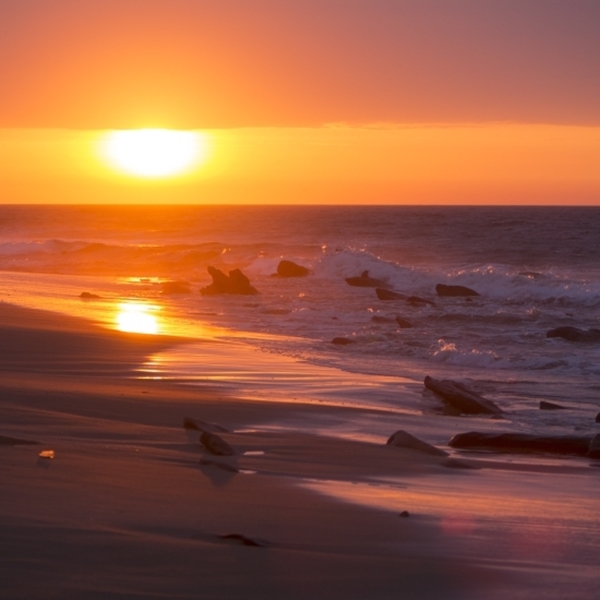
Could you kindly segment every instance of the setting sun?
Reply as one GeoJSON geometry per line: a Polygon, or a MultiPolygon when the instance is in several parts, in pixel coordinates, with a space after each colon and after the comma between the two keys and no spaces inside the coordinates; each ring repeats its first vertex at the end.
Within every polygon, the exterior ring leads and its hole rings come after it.
{"type": "Polygon", "coordinates": [[[177,175],[190,171],[196,166],[200,165],[206,160],[208,148],[207,136],[199,132],[181,131],[162,129],[140,129],[115,131],[108,133],[103,142],[103,155],[108,162],[117,169],[131,175],[148,178],[159,178],[177,175]]]}

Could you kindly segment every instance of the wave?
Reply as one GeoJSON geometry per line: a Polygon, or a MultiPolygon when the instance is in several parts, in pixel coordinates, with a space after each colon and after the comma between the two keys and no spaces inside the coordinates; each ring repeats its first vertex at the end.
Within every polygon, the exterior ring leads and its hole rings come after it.
{"type": "Polygon", "coordinates": [[[540,305],[555,304],[567,307],[584,306],[590,308],[600,307],[600,277],[553,267],[535,271],[502,264],[474,264],[455,266],[442,265],[416,266],[403,264],[372,253],[365,249],[345,248],[332,250],[327,247],[289,243],[224,244],[217,241],[194,244],[144,245],[136,244],[110,244],[93,241],[49,239],[42,241],[0,242],[0,270],[56,273],[161,276],[193,279],[206,278],[206,267],[210,264],[227,269],[242,268],[253,278],[269,277],[276,272],[278,262],[284,258],[308,266],[314,279],[342,280],[368,271],[370,276],[382,280],[399,292],[435,299],[435,288],[438,283],[467,286],[478,292],[482,301],[493,301],[503,304],[540,305]]]}
{"type": "Polygon", "coordinates": [[[600,306],[600,281],[577,277],[576,273],[552,268],[543,272],[531,271],[500,264],[475,264],[450,268],[441,266],[424,268],[403,265],[385,260],[366,251],[348,249],[324,255],[314,267],[315,276],[344,278],[358,275],[367,270],[372,277],[385,281],[399,292],[411,294],[424,294],[435,295],[435,288],[438,283],[466,286],[478,292],[483,298],[508,303],[550,303],[583,304],[589,307],[600,306]]]}

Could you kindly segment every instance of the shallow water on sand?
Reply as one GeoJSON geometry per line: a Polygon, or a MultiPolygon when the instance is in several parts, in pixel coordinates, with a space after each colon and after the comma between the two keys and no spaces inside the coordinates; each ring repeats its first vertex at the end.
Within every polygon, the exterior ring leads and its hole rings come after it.
{"type": "Polygon", "coordinates": [[[365,406],[389,412],[420,410],[431,417],[437,405],[421,388],[424,375],[464,380],[495,401],[510,415],[510,427],[520,431],[594,432],[593,418],[600,408],[600,344],[578,344],[546,336],[547,330],[564,324],[587,329],[600,327],[600,209],[573,207],[101,207],[0,207],[0,297],[6,301],[83,316],[111,327],[123,328],[126,320],[144,324],[148,331],[232,342],[225,352],[191,344],[162,353],[141,369],[141,374],[193,383],[230,380],[249,397],[291,399],[365,406]],[[240,267],[260,292],[258,296],[201,296],[197,291],[209,283],[208,264],[226,271],[240,267]],[[429,304],[379,300],[373,288],[356,288],[344,281],[365,272],[405,295],[419,296],[429,304]],[[272,276],[283,257],[309,267],[309,277],[287,279],[272,276]],[[441,298],[434,292],[437,283],[467,286],[481,294],[470,298],[441,298]],[[163,282],[182,279],[189,283],[190,294],[164,294],[163,282]],[[568,409],[550,417],[537,410],[540,399],[561,403],[568,409]],[[342,347],[331,344],[333,337],[344,337],[352,343],[342,347]],[[79,299],[82,291],[101,297],[88,301],[79,299]],[[411,328],[398,327],[397,316],[410,322],[411,328]],[[408,390],[407,401],[395,400],[408,390]]]}

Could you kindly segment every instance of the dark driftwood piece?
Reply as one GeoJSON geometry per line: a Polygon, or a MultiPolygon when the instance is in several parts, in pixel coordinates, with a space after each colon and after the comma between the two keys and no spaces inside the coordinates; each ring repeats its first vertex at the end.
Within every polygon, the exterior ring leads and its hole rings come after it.
{"type": "Polygon", "coordinates": [[[558,337],[572,342],[591,343],[600,343],[600,329],[595,329],[583,330],[576,327],[568,326],[563,326],[551,330],[547,332],[546,337],[551,338],[558,337]]]}
{"type": "Polygon", "coordinates": [[[463,384],[450,380],[436,380],[426,375],[424,382],[425,387],[439,396],[446,402],[463,414],[500,414],[504,411],[491,401],[471,390],[463,384]]]}
{"type": "Polygon", "coordinates": [[[225,440],[213,433],[205,431],[200,435],[200,442],[211,454],[225,456],[230,456],[235,455],[235,451],[225,440]]]}
{"type": "Polygon", "coordinates": [[[201,431],[207,431],[213,433],[226,433],[229,431],[220,425],[213,423],[207,422],[189,417],[185,416],[183,420],[183,425],[184,429],[194,430],[201,431]]]}
{"type": "Polygon", "coordinates": [[[377,287],[375,291],[378,298],[385,301],[390,300],[406,300],[409,298],[404,294],[380,287],[377,287]]]}
{"type": "Polygon", "coordinates": [[[233,533],[228,534],[222,534],[218,536],[220,538],[224,540],[238,543],[244,546],[257,547],[265,548],[271,544],[263,540],[255,538],[251,538],[243,534],[233,533]]]}
{"type": "Polygon", "coordinates": [[[540,400],[539,406],[540,410],[564,410],[566,407],[563,406],[558,404],[547,401],[542,400],[541,402],[540,400]]]}
{"type": "Polygon", "coordinates": [[[549,453],[553,454],[587,456],[590,450],[590,444],[593,439],[589,436],[540,436],[517,433],[490,433],[468,432],[455,435],[449,442],[449,447],[464,449],[484,449],[502,453],[549,453]]]}

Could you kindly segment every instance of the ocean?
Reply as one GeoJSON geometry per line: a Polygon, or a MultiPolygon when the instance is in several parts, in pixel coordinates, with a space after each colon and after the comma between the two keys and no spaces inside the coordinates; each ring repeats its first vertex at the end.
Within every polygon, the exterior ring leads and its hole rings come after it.
{"type": "Polygon", "coordinates": [[[95,320],[108,327],[123,328],[122,312],[142,307],[154,324],[151,331],[186,336],[198,340],[159,354],[140,367],[139,377],[167,379],[190,385],[213,385],[253,399],[322,403],[376,411],[368,418],[359,419],[349,410],[347,423],[286,423],[289,428],[317,427],[322,433],[378,439],[398,428],[390,420],[420,422],[425,415],[443,424],[428,437],[437,443],[457,429],[496,430],[498,420],[443,416],[439,400],[423,389],[424,376],[461,380],[498,404],[506,413],[501,429],[529,433],[596,434],[599,426],[593,421],[600,408],[600,343],[580,343],[545,336],[556,327],[600,328],[600,207],[277,206],[0,206],[0,300],[26,306],[54,310],[95,320]],[[210,284],[209,264],[225,271],[240,268],[260,294],[202,296],[198,290],[210,284]],[[345,280],[365,273],[394,291],[428,301],[380,300],[373,287],[353,287],[345,280]],[[275,277],[277,266],[283,258],[307,267],[311,273],[301,278],[275,277]],[[441,297],[435,292],[438,284],[467,286],[480,294],[472,297],[441,297]],[[163,284],[168,281],[188,282],[190,293],[170,294],[163,284]],[[539,411],[541,399],[564,405],[564,411],[539,411]],[[412,327],[400,327],[396,318],[405,319],[412,327]],[[345,346],[332,343],[333,338],[346,338],[345,346]],[[86,301],[79,296],[83,291],[94,296],[86,301]]]}

